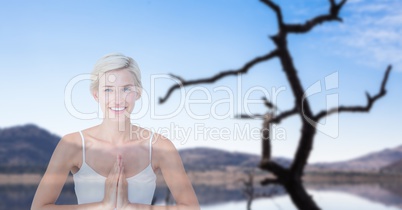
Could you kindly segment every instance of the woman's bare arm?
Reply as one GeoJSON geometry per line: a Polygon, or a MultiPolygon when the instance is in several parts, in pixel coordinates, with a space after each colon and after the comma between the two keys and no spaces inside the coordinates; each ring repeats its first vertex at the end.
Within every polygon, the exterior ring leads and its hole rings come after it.
{"type": "Polygon", "coordinates": [[[59,196],[68,176],[69,172],[74,166],[74,158],[81,152],[81,147],[79,143],[75,142],[74,134],[69,134],[71,135],[67,135],[60,140],[53,154],[49,163],[46,171],[39,185],[35,194],[31,208],[31,210],[70,210],[74,209],[79,210],[92,210],[90,209],[96,210],[113,209],[114,207],[108,207],[105,203],[101,202],[89,204],[81,205],[55,205],[56,200],[59,196]]]}

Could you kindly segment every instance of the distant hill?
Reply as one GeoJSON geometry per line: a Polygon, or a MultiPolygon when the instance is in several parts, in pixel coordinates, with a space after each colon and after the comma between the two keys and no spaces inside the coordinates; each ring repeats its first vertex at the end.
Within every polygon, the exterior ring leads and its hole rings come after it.
{"type": "Polygon", "coordinates": [[[59,141],[60,137],[53,134],[32,124],[26,124],[28,125],[17,126],[8,128],[0,129],[0,172],[38,172],[37,170],[41,171],[46,167],[54,149],[59,141]]]}
{"type": "MultiPolygon", "coordinates": [[[[27,125],[17,126],[0,129],[0,173],[15,172],[43,172],[46,167],[54,149],[61,138],[33,124],[27,125]]],[[[197,148],[178,150],[181,156],[186,170],[193,171],[225,170],[228,167],[239,167],[244,168],[258,166],[261,156],[238,152],[231,152],[223,150],[201,147],[197,148]]],[[[383,172],[402,173],[402,145],[395,148],[382,150],[378,152],[374,152],[348,161],[312,164],[307,167],[306,172],[317,171],[336,171],[383,172]]],[[[275,161],[285,167],[289,167],[291,160],[284,158],[274,158],[275,161]]]]}
{"type": "Polygon", "coordinates": [[[223,169],[228,166],[246,166],[248,167],[257,166],[260,160],[260,157],[256,155],[234,152],[230,152],[217,149],[209,148],[194,148],[190,149],[179,150],[179,153],[182,159],[184,165],[187,170],[203,170],[201,171],[210,170],[216,170],[223,169]]]}
{"type": "Polygon", "coordinates": [[[399,167],[402,163],[396,164],[402,161],[402,145],[395,148],[385,149],[377,152],[373,152],[363,156],[349,160],[345,161],[334,162],[328,163],[320,163],[312,164],[307,167],[307,171],[343,171],[366,172],[380,172],[384,167],[384,170],[399,170],[402,174],[402,167],[399,167]],[[399,169],[395,168],[398,164],[399,169]]]}
{"type": "MultiPolygon", "coordinates": [[[[187,170],[197,171],[216,170],[223,170],[227,167],[243,167],[248,168],[253,167],[257,167],[260,162],[261,158],[259,155],[257,155],[239,152],[231,152],[223,150],[218,149],[198,147],[199,148],[188,149],[184,149],[179,151],[181,157],[184,165],[187,170]]],[[[290,163],[290,160],[285,158],[273,158],[276,162],[285,167],[289,167],[290,163]]]]}
{"type": "Polygon", "coordinates": [[[380,171],[381,173],[388,174],[402,174],[402,159],[400,160],[395,162],[391,164],[381,168],[380,171]]]}
{"type": "MultiPolygon", "coordinates": [[[[54,149],[61,138],[33,124],[26,124],[28,125],[16,126],[8,128],[0,129],[0,172],[31,172],[36,168],[42,172],[46,167],[54,149]]],[[[183,163],[187,170],[196,171],[217,170],[221,170],[231,166],[242,167],[254,167],[258,165],[260,160],[260,156],[256,155],[238,152],[230,152],[222,150],[209,148],[195,148],[179,150],[183,163]]],[[[283,158],[276,158],[277,162],[286,167],[290,164],[290,160],[283,158]]]]}

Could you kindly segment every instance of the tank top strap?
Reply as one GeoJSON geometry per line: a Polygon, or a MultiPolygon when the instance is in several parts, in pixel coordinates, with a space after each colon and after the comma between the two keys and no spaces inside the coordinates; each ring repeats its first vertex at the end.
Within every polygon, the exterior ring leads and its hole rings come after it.
{"type": "Polygon", "coordinates": [[[82,163],[83,165],[86,161],[85,160],[85,140],[81,131],[79,131],[81,137],[82,143],[82,153],[83,163],[82,163]]]}
{"type": "Polygon", "coordinates": [[[151,165],[152,157],[152,143],[154,132],[152,131],[149,143],[149,159],[151,165]]]}

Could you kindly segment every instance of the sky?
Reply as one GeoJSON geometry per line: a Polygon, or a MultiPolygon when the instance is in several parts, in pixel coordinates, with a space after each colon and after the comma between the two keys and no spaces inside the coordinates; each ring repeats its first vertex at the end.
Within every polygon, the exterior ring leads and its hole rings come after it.
{"type": "MultiPolygon", "coordinates": [[[[236,114],[263,114],[268,111],[260,100],[263,95],[276,104],[280,112],[291,108],[294,100],[287,80],[277,59],[256,65],[245,75],[228,77],[211,84],[193,86],[174,92],[166,103],[160,105],[157,100],[166,94],[167,89],[178,81],[168,77],[169,72],[188,80],[209,77],[223,70],[238,69],[248,61],[271,51],[275,48],[269,37],[278,31],[274,13],[260,1],[223,0],[205,1],[163,0],[109,1],[105,0],[95,1],[41,1],[0,1],[0,65],[1,79],[0,128],[33,123],[60,136],[96,125],[101,122],[101,113],[89,90],[89,74],[97,60],[104,55],[113,52],[120,52],[134,58],[141,68],[144,93],[142,99],[137,102],[132,118],[133,123],[160,133],[170,138],[178,149],[198,147],[206,147],[257,154],[261,153],[260,129],[263,121],[256,119],[235,119],[236,114]]],[[[341,113],[320,121],[309,162],[323,162],[347,160],[375,151],[402,145],[402,112],[400,108],[402,104],[402,15],[397,8],[402,8],[402,2],[395,0],[349,0],[340,14],[344,22],[329,22],[318,26],[306,34],[289,35],[288,44],[292,57],[314,113],[338,105],[366,105],[365,91],[373,95],[378,92],[386,68],[390,63],[393,67],[387,86],[387,95],[376,102],[369,113],[341,113]]],[[[300,135],[300,117],[292,117],[273,127],[272,156],[291,158],[295,153],[300,135]]],[[[282,9],[286,23],[302,23],[317,15],[327,13],[329,6],[329,0],[303,0],[295,2],[290,0],[277,0],[282,9]]]]}

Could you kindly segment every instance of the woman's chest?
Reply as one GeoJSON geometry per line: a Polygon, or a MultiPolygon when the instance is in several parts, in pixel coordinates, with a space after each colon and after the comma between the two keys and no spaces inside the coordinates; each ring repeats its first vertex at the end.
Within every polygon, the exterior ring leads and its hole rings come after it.
{"type": "Polygon", "coordinates": [[[92,142],[88,142],[88,144],[85,149],[85,163],[97,173],[105,177],[107,177],[117,160],[119,155],[121,158],[122,164],[124,168],[124,172],[126,177],[131,177],[138,174],[149,166],[151,158],[150,155],[150,148],[145,145],[140,143],[132,144],[127,144],[123,146],[112,146],[109,144],[96,143],[92,142]]]}

